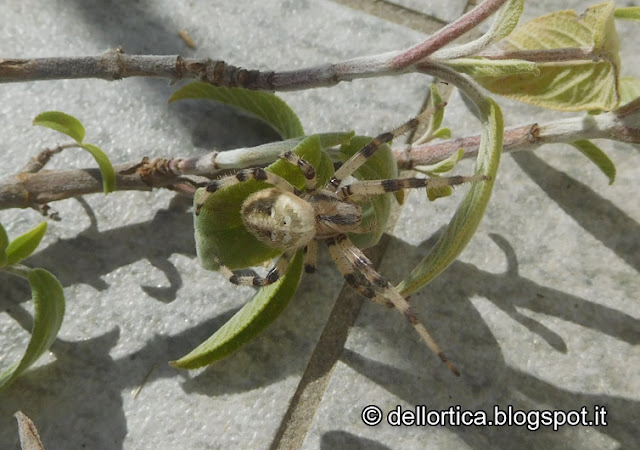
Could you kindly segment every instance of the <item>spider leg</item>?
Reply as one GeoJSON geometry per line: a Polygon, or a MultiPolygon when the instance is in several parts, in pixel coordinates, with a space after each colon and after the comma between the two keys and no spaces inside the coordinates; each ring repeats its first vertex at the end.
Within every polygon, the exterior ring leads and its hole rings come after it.
{"type": "Polygon", "coordinates": [[[241,170],[233,175],[226,176],[216,180],[212,180],[205,188],[206,192],[199,204],[196,207],[196,215],[198,215],[201,208],[208,196],[219,190],[229,186],[247,181],[253,179],[265,182],[279,188],[284,191],[290,192],[299,195],[300,191],[283,178],[273,173],[262,168],[251,168],[241,170]]]}
{"type": "Polygon", "coordinates": [[[398,191],[403,189],[420,188],[438,188],[446,186],[454,186],[470,182],[487,181],[489,177],[482,175],[474,175],[472,176],[457,176],[433,178],[413,178],[378,180],[370,180],[358,181],[344,186],[339,190],[338,195],[341,200],[357,197],[368,197],[398,191]]]}
{"type": "Polygon", "coordinates": [[[356,153],[339,168],[327,185],[328,189],[336,190],[342,181],[351,175],[371,157],[373,156],[379,147],[417,127],[431,116],[437,110],[447,105],[444,103],[437,106],[436,108],[432,107],[428,108],[419,115],[396,128],[390,131],[381,134],[377,136],[368,144],[356,153]]]}
{"type": "Polygon", "coordinates": [[[309,242],[305,248],[305,252],[304,267],[306,273],[314,273],[316,269],[317,256],[318,246],[317,241],[314,239],[309,242]]]}
{"type": "Polygon", "coordinates": [[[230,282],[237,285],[254,286],[258,286],[260,287],[269,285],[277,281],[286,270],[295,251],[287,251],[279,258],[276,264],[268,273],[265,277],[261,277],[254,272],[250,275],[245,275],[237,274],[219,262],[220,264],[220,271],[224,276],[228,278],[230,282]]]}
{"type": "Polygon", "coordinates": [[[304,176],[306,180],[305,187],[307,192],[315,190],[317,186],[316,177],[316,172],[314,167],[308,162],[302,158],[292,151],[287,151],[282,153],[279,157],[298,167],[302,171],[304,176]]]}
{"type": "Polygon", "coordinates": [[[340,235],[334,238],[326,239],[330,253],[347,282],[360,294],[378,303],[386,304],[390,303],[404,315],[428,346],[448,367],[455,374],[459,376],[459,372],[446,357],[427,330],[419,320],[416,314],[405,298],[401,296],[393,286],[373,268],[371,261],[365,256],[363,252],[350,242],[346,235],[340,235]]]}

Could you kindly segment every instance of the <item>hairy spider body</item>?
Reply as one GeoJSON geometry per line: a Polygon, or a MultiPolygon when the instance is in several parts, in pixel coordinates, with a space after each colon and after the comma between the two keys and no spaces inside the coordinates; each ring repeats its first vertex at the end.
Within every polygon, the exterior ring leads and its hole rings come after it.
{"type": "MultiPolygon", "coordinates": [[[[279,157],[300,168],[305,177],[305,190],[301,191],[279,176],[260,168],[243,169],[235,174],[213,181],[207,185],[206,190],[209,195],[225,187],[252,179],[266,182],[274,187],[255,192],[247,197],[241,207],[241,216],[247,230],[260,241],[283,252],[276,264],[264,278],[253,272],[248,275],[234,273],[220,262],[220,270],[232,283],[240,285],[266,286],[278,280],[297,250],[305,249],[305,272],[314,272],[316,262],[318,241],[324,241],[339,270],[347,282],[361,295],[375,302],[395,308],[402,313],[432,351],[458,376],[458,371],[447,359],[423,325],[405,298],[401,296],[391,283],[376,271],[371,262],[349,239],[348,233],[367,233],[371,228],[362,224],[362,210],[356,201],[404,189],[421,188],[436,188],[486,180],[483,175],[430,178],[410,178],[382,180],[358,180],[340,187],[342,183],[370,158],[381,145],[415,127],[427,114],[423,114],[391,131],[380,135],[346,161],[325,186],[317,190],[315,168],[290,150],[279,157]]],[[[205,201],[205,195],[196,207],[196,215],[205,201]]]]}

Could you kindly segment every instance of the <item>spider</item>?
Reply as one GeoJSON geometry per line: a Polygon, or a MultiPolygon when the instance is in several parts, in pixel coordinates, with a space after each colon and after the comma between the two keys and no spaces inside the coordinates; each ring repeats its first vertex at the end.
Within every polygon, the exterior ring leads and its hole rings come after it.
{"type": "Polygon", "coordinates": [[[357,152],[340,167],[325,186],[317,187],[315,167],[291,151],[283,152],[279,157],[298,167],[305,177],[305,188],[301,191],[283,178],[262,168],[249,168],[210,182],[205,186],[206,193],[196,207],[197,216],[208,195],[226,187],[252,179],[265,182],[273,186],[256,192],[247,197],[241,207],[241,217],[248,231],[268,246],[282,250],[283,254],[264,278],[253,272],[248,275],[234,272],[219,261],[221,273],[235,285],[265,286],[277,281],[297,251],[302,248],[305,254],[304,263],[305,272],[314,273],[319,241],[326,242],[330,254],[347,283],[359,294],[377,303],[396,308],[409,322],[428,346],[448,367],[454,374],[459,375],[458,371],[440,349],[408,302],[387,279],[378,273],[360,248],[354,245],[348,237],[348,233],[367,233],[372,227],[362,225],[362,211],[357,201],[404,189],[427,188],[437,188],[487,180],[483,175],[430,178],[407,178],[376,180],[357,180],[344,185],[341,184],[367,161],[382,145],[418,126],[423,119],[421,115],[394,129],[379,135],[357,152]]]}

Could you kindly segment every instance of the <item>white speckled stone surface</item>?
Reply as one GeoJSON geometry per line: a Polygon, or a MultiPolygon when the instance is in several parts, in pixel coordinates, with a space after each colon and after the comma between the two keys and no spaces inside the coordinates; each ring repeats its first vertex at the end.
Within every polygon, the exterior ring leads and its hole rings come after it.
{"type": "MultiPolygon", "coordinates": [[[[425,324],[464,375],[456,379],[431,355],[399,314],[366,302],[330,379],[303,446],[307,448],[632,448],[640,437],[637,424],[640,420],[640,305],[640,206],[637,200],[640,156],[634,147],[601,142],[619,168],[616,183],[610,187],[598,169],[566,145],[542,148],[535,153],[505,156],[490,208],[475,238],[459,260],[428,287],[410,297],[425,324]],[[608,427],[528,431],[525,427],[367,427],[359,416],[366,405],[377,405],[383,412],[422,404],[431,409],[463,408],[574,409],[604,405],[608,411],[608,427]]],[[[299,293],[279,320],[259,338],[225,360],[201,371],[178,371],[166,365],[204,340],[235,313],[253,292],[231,286],[218,274],[200,269],[195,256],[190,205],[164,191],[91,196],[51,204],[64,220],[50,223],[43,247],[27,263],[54,271],[64,285],[67,302],[65,321],[52,353],[0,395],[0,448],[19,448],[14,412],[20,409],[35,421],[46,448],[137,449],[268,448],[274,439],[343,281],[323,250],[317,275],[304,277],[299,293]]],[[[175,54],[220,58],[244,67],[263,69],[296,68],[402,48],[421,40],[422,34],[328,1],[138,2],[7,0],[0,8],[5,24],[0,31],[0,58],[98,54],[121,44],[128,53],[175,54]],[[185,28],[199,47],[191,51],[176,34],[185,28]]],[[[30,126],[33,117],[44,110],[63,110],[83,120],[89,141],[102,147],[116,163],[154,156],[196,155],[214,147],[226,149],[257,144],[275,138],[266,127],[224,108],[197,102],[166,104],[173,89],[166,80],[128,79],[117,82],[74,80],[1,85],[0,177],[12,173],[42,148],[66,141],[54,132],[30,126]]],[[[359,80],[332,88],[282,94],[300,116],[307,132],[353,129],[373,135],[412,117],[422,103],[429,80],[415,76],[359,80]]],[[[397,282],[421,260],[455,208],[455,201],[428,202],[422,195],[410,195],[383,258],[380,271],[397,282]]],[[[0,368],[19,358],[28,340],[30,306],[28,285],[0,272],[0,368]]],[[[564,116],[501,100],[508,125],[564,116]]],[[[12,237],[43,221],[35,211],[0,211],[0,220],[12,237]]],[[[458,95],[453,95],[445,119],[458,136],[477,128],[458,95]]],[[[53,159],[51,168],[93,166],[90,156],[72,149],[53,159]]],[[[555,0],[527,6],[528,19],[557,9],[589,6],[585,0],[567,4],[555,0]]],[[[640,66],[632,44],[623,49],[624,74],[640,74],[640,66]]],[[[632,24],[621,24],[622,39],[632,43],[637,30],[632,24]]]]}

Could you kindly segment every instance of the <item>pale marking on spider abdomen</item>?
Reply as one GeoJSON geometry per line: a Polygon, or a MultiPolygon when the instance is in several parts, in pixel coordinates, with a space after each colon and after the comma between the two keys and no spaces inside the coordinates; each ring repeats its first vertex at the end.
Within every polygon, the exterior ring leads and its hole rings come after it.
{"type": "Polygon", "coordinates": [[[244,202],[241,209],[241,216],[248,231],[261,241],[272,247],[285,250],[299,248],[304,246],[313,239],[316,233],[316,225],[315,212],[311,204],[289,192],[282,191],[276,188],[269,188],[257,192],[249,196],[244,202]]]}

